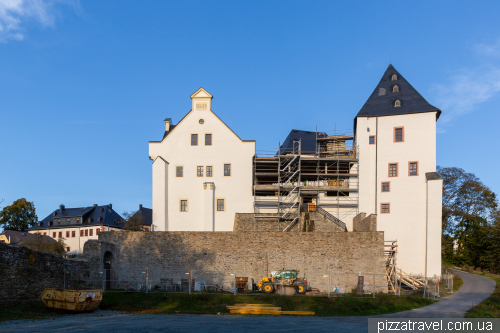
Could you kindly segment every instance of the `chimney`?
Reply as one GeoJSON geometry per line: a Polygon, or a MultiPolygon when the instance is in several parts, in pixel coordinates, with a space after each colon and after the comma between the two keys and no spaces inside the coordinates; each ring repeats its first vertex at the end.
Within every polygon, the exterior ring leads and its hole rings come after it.
{"type": "Polygon", "coordinates": [[[107,206],[111,209],[112,209],[112,205],[111,203],[107,206]]]}
{"type": "Polygon", "coordinates": [[[166,127],[165,131],[168,132],[169,132],[172,125],[172,121],[171,118],[167,118],[164,120],[166,127]]]}
{"type": "Polygon", "coordinates": [[[61,204],[59,209],[61,214],[62,214],[65,208],[66,207],[62,204],[61,204]]]}
{"type": "Polygon", "coordinates": [[[142,204],[140,204],[139,207],[139,211],[142,211],[142,204]]]}
{"type": "Polygon", "coordinates": [[[97,207],[97,204],[93,204],[93,207],[97,207]]]}

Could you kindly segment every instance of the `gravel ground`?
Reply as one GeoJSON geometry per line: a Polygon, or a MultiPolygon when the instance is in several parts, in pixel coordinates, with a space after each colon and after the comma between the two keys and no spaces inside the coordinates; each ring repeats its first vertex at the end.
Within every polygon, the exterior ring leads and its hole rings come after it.
{"type": "MultiPolygon", "coordinates": [[[[44,320],[22,321],[15,321],[4,323],[0,326],[0,331],[5,332],[131,332],[237,332],[302,332],[306,331],[323,332],[367,332],[367,317],[330,317],[266,316],[252,317],[228,315],[131,315],[113,311],[98,310],[93,313],[80,314],[44,320]]],[[[463,278],[464,283],[460,290],[452,296],[443,298],[437,303],[419,309],[386,315],[375,316],[370,318],[462,318],[467,310],[478,304],[491,295],[495,288],[495,282],[491,279],[463,272],[455,271],[463,278]]]]}

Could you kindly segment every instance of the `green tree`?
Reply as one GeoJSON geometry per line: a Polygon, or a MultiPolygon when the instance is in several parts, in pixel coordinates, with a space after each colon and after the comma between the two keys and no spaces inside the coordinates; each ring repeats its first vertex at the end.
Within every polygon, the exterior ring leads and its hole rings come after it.
{"type": "Polygon", "coordinates": [[[28,202],[24,197],[15,201],[12,205],[4,207],[0,213],[0,226],[7,230],[25,231],[36,224],[38,219],[35,211],[35,207],[33,202],[28,202]]]}
{"type": "Polygon", "coordinates": [[[125,228],[126,230],[135,231],[144,231],[144,227],[143,226],[144,222],[144,218],[143,217],[138,210],[135,212],[125,212],[122,214],[124,218],[125,222],[125,228]]]}

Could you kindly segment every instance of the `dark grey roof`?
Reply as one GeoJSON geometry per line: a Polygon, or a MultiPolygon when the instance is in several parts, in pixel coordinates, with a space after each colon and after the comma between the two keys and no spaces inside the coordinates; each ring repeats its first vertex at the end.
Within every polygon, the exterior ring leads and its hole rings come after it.
{"type": "Polygon", "coordinates": [[[111,226],[119,228],[124,228],[124,222],[122,217],[112,209],[112,204],[100,206],[96,205],[90,207],[74,208],[65,208],[64,206],[54,211],[48,216],[42,220],[35,226],[28,230],[47,229],[68,228],[75,227],[99,225],[111,226]],[[54,223],[54,219],[64,218],[63,219],[75,217],[81,218],[79,224],[74,223],[68,224],[63,223],[59,224],[54,223]]]}
{"type": "Polygon", "coordinates": [[[163,136],[162,140],[171,133],[171,131],[178,125],[170,125],[170,127],[169,131],[165,131],[163,136]]]}
{"type": "Polygon", "coordinates": [[[280,153],[282,154],[287,152],[291,152],[293,149],[293,142],[297,140],[301,140],[301,152],[305,153],[310,152],[316,152],[316,133],[318,138],[322,138],[327,136],[326,133],[297,130],[293,129],[289,134],[280,148],[280,153]]]}
{"type": "Polygon", "coordinates": [[[45,242],[52,243],[58,242],[56,240],[48,236],[33,234],[27,232],[23,232],[11,230],[7,230],[2,233],[2,234],[6,236],[9,240],[10,244],[15,245],[20,245],[24,243],[25,242],[29,242],[34,240],[38,237],[42,238],[45,242]]]}
{"type": "Polygon", "coordinates": [[[426,172],[426,176],[427,180],[442,180],[442,177],[436,172],[428,172],[427,174],[426,172]]]}
{"type": "Polygon", "coordinates": [[[376,88],[356,116],[366,117],[377,116],[383,116],[424,112],[437,111],[437,118],[439,118],[441,111],[433,105],[429,104],[403,76],[390,64],[376,88]],[[401,107],[393,107],[397,98],[401,101],[401,107]],[[399,92],[392,92],[395,84],[399,85],[399,92]],[[397,80],[391,82],[392,74],[397,74],[397,80]]]}

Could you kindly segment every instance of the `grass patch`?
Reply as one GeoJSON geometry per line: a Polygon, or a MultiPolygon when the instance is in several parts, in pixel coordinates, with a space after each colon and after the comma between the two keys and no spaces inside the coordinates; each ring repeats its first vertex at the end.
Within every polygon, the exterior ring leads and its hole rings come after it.
{"type": "Polygon", "coordinates": [[[500,277],[496,275],[491,274],[484,272],[482,273],[470,272],[474,274],[488,277],[496,282],[496,288],[491,296],[478,305],[469,310],[465,315],[466,318],[500,318],[500,277]]]}
{"type": "Polygon", "coordinates": [[[314,311],[317,316],[359,316],[385,314],[409,310],[431,304],[436,301],[416,296],[403,296],[399,297],[386,294],[378,294],[376,299],[371,298],[327,297],[292,296],[267,295],[265,294],[253,295],[213,294],[197,294],[191,295],[180,293],[164,293],[160,292],[150,293],[106,293],[100,305],[100,309],[118,310],[136,313],[154,313],[173,314],[177,312],[192,313],[219,313],[228,314],[227,305],[233,305],[237,303],[270,304],[276,307],[281,307],[283,311],[314,311]]]}
{"type": "Polygon", "coordinates": [[[67,315],[67,313],[64,313],[58,310],[47,308],[41,301],[34,303],[20,306],[6,307],[0,309],[0,322],[8,321],[13,320],[42,319],[46,319],[61,316],[67,315]]]}

